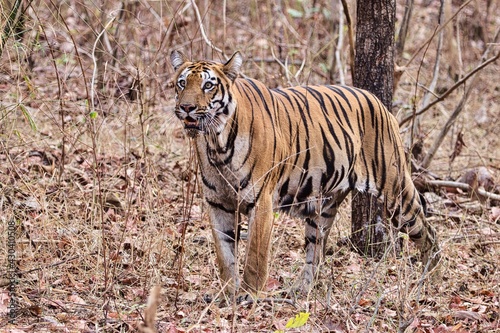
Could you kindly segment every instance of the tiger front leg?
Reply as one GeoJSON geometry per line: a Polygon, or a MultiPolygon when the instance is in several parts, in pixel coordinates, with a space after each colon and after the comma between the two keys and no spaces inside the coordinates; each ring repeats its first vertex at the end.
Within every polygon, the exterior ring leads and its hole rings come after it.
{"type": "Polygon", "coordinates": [[[243,292],[250,293],[255,295],[264,290],[267,281],[268,273],[268,259],[270,251],[272,230],[273,228],[273,219],[271,199],[271,195],[262,195],[249,216],[249,224],[248,241],[244,265],[243,282],[244,280],[244,288],[243,292]]]}
{"type": "Polygon", "coordinates": [[[234,296],[238,289],[240,284],[237,259],[235,254],[237,250],[237,243],[236,212],[231,212],[226,209],[222,209],[212,204],[209,210],[212,231],[215,244],[219,271],[222,282],[226,289],[225,290],[230,296],[234,296]]]}

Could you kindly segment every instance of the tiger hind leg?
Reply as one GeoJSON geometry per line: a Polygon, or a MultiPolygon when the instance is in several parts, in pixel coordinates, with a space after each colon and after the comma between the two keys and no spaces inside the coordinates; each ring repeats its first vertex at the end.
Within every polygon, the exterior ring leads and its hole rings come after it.
{"type": "Polygon", "coordinates": [[[338,206],[343,200],[347,193],[342,193],[334,199],[324,201],[320,213],[311,215],[305,218],[305,264],[300,277],[296,281],[292,287],[292,293],[306,293],[310,291],[313,285],[314,280],[316,276],[317,269],[325,255],[326,248],[328,237],[336,215],[338,206]]]}
{"type": "MultiPolygon", "coordinates": [[[[392,219],[393,224],[402,231],[407,233],[410,239],[420,251],[420,260],[429,271],[436,266],[440,259],[440,249],[437,235],[435,230],[428,222],[425,217],[426,207],[425,198],[417,192],[413,186],[407,186],[402,196],[407,197],[412,199],[396,209],[392,219]],[[399,221],[403,222],[400,225],[399,221]],[[399,214],[403,211],[402,215],[399,214]]],[[[412,185],[413,183],[408,183],[412,185]]]]}
{"type": "Polygon", "coordinates": [[[424,266],[427,266],[427,270],[432,270],[438,263],[440,259],[440,247],[435,229],[427,222],[423,213],[420,213],[417,217],[413,225],[407,227],[407,232],[411,241],[413,241],[420,252],[420,259],[424,266]]]}

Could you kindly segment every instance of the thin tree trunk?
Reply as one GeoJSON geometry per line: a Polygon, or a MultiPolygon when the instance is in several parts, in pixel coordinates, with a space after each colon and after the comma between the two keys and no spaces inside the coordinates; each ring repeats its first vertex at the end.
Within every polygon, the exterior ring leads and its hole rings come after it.
{"type": "MultiPolygon", "coordinates": [[[[357,1],[356,45],[355,68],[353,80],[354,86],[368,90],[375,94],[390,111],[391,109],[392,101],[394,70],[394,45],[395,13],[396,5],[394,0],[357,1]]],[[[364,254],[372,256],[381,256],[389,243],[388,230],[383,205],[377,202],[376,198],[366,193],[353,192],[352,203],[352,242],[356,249],[364,254]]]]}

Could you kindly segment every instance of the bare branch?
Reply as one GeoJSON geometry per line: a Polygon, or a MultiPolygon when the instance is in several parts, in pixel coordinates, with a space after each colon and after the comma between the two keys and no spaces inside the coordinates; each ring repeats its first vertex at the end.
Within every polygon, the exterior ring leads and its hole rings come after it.
{"type": "Polygon", "coordinates": [[[439,33],[445,28],[447,24],[453,20],[472,0],[468,0],[468,1],[461,5],[457,12],[452,16],[433,33],[422,45],[413,55],[411,59],[408,61],[404,67],[408,67],[422,50],[426,48],[427,44],[431,42],[435,35],[439,33]]]}
{"type": "Polygon", "coordinates": [[[195,12],[198,23],[199,23],[200,31],[204,40],[211,48],[224,55],[224,51],[215,46],[207,36],[204,27],[200,13],[195,1],[196,0],[191,0],[191,4],[195,12]]]}
{"type": "MultiPolygon", "coordinates": [[[[426,106],[430,97],[431,93],[434,94],[435,88],[437,84],[439,76],[440,61],[442,53],[443,43],[444,30],[441,30],[438,37],[438,43],[436,51],[436,56],[433,73],[433,77],[430,85],[422,100],[422,105],[426,106]]],[[[439,16],[439,22],[441,23],[443,19],[444,15],[444,1],[441,1],[439,16]]]]}
{"type": "Polygon", "coordinates": [[[16,24],[16,19],[18,12],[20,6],[22,1],[20,0],[16,0],[14,3],[12,8],[9,14],[1,36],[0,45],[0,56],[2,55],[5,44],[13,29],[16,24]]]}
{"type": "MultiPolygon", "coordinates": [[[[485,61],[492,46],[490,45],[486,49],[481,58],[482,63],[477,68],[471,72],[463,79],[456,83],[455,85],[433,102],[428,104],[429,106],[434,104],[438,101],[444,99],[452,89],[456,89],[458,83],[462,81],[464,83],[466,78],[472,78],[472,82],[467,87],[460,101],[435,140],[433,145],[424,158],[422,164],[422,168],[428,168],[434,156],[451,127],[461,112],[462,112],[466,102],[474,86],[474,83],[477,77],[476,74],[479,69],[484,67],[488,64],[500,58],[500,52],[495,56],[485,61]]],[[[496,42],[500,35],[500,28],[496,31],[493,41],[496,42]]],[[[417,113],[420,115],[423,111],[417,113]]]]}
{"type": "Polygon", "coordinates": [[[402,22],[399,30],[398,37],[396,44],[396,59],[395,63],[398,64],[402,58],[403,53],[407,35],[409,23],[411,18],[413,7],[414,0],[406,0],[405,5],[405,10],[402,22]]]}
{"type": "Polygon", "coordinates": [[[345,79],[344,72],[341,59],[341,51],[344,41],[344,17],[341,13],[339,16],[338,35],[338,39],[337,46],[335,52],[336,63],[339,71],[339,76],[340,84],[345,85],[345,79]]]}
{"type": "MultiPolygon", "coordinates": [[[[441,30],[438,37],[438,43],[437,47],[433,73],[433,77],[430,85],[422,99],[422,103],[424,106],[427,105],[432,93],[434,96],[434,91],[438,81],[441,56],[442,52],[443,42],[443,37],[445,30],[441,30]]],[[[413,146],[414,135],[417,131],[419,127],[420,123],[420,118],[413,112],[410,140],[410,146],[413,146]]],[[[444,0],[441,0],[440,3],[441,3],[439,13],[439,22],[441,25],[444,17],[444,0]]],[[[416,100],[418,81],[418,75],[417,78],[417,85],[415,88],[415,100],[416,100]]],[[[414,105],[411,111],[415,111],[416,106],[414,105]]],[[[420,75],[420,67],[418,72],[420,75]]],[[[425,52],[423,57],[425,59],[425,52]]]]}
{"type": "Polygon", "coordinates": [[[482,63],[456,83],[445,92],[442,94],[435,100],[431,102],[427,105],[423,107],[414,114],[407,117],[400,121],[399,123],[400,127],[412,119],[414,115],[417,116],[422,114],[438,103],[442,101],[450,94],[463,84],[470,78],[475,74],[500,58],[500,52],[482,63]]]}
{"type": "Polygon", "coordinates": [[[469,96],[475,81],[476,77],[474,77],[470,85],[468,85],[462,98],[451,115],[435,140],[433,144],[425,156],[422,162],[422,167],[427,168],[448,132],[451,127],[455,121],[462,111],[469,96]]]}
{"type": "Polygon", "coordinates": [[[346,21],[348,30],[349,48],[350,52],[350,57],[349,61],[351,70],[351,75],[352,79],[354,77],[354,73],[355,67],[354,68],[355,51],[355,47],[354,36],[352,19],[350,13],[348,5],[346,1],[347,0],[341,0],[345,16],[346,16],[346,21]]]}
{"type": "Polygon", "coordinates": [[[106,24],[103,29],[97,36],[95,42],[94,42],[91,54],[92,54],[92,59],[94,67],[93,68],[93,74],[91,78],[91,84],[90,86],[91,90],[90,94],[91,102],[91,107],[95,106],[94,102],[95,92],[95,82],[97,75],[98,67],[97,60],[97,56],[96,58],[95,53],[97,46],[97,45],[100,39],[106,31],[110,24],[113,23],[116,17],[113,16],[106,24]]]}

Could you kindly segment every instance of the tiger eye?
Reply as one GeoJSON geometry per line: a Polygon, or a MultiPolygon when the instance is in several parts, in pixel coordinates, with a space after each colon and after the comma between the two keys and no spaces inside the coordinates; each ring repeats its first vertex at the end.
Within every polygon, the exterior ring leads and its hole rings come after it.
{"type": "Polygon", "coordinates": [[[214,85],[210,82],[206,82],[203,87],[204,91],[205,90],[211,89],[214,85]]]}

